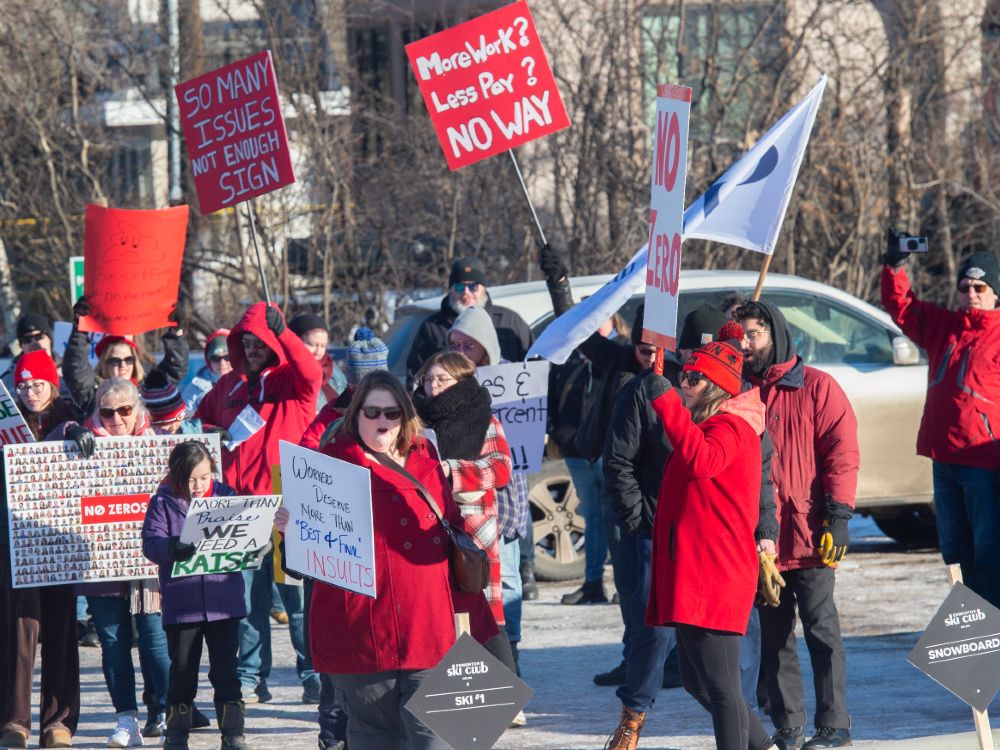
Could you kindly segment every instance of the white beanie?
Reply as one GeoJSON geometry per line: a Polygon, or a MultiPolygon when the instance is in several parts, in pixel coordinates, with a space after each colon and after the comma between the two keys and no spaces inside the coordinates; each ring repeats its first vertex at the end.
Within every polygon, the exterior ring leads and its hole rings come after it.
{"type": "Polygon", "coordinates": [[[458,331],[473,339],[485,349],[489,365],[495,365],[500,363],[501,354],[497,334],[491,317],[487,311],[481,307],[471,306],[465,309],[456,319],[448,333],[458,331]]]}

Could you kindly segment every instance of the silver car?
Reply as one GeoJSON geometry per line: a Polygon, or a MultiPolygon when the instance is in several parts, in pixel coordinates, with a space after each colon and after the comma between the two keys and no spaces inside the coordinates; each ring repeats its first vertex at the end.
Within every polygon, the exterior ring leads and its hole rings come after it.
{"type": "MultiPolygon", "coordinates": [[[[858,512],[871,516],[885,533],[901,542],[916,544],[933,543],[936,538],[932,503],[930,460],[915,455],[915,442],[927,384],[927,365],[924,353],[903,335],[885,312],[834,287],[795,276],[772,274],[767,277],[763,297],[780,307],[791,328],[795,348],[806,363],[831,374],[845,391],[858,417],[861,460],[857,502],[858,512]]],[[[537,575],[552,581],[583,576],[583,519],[577,512],[578,500],[563,462],[547,460],[541,472],[531,477],[531,499],[537,575]]],[[[732,292],[751,295],[758,275],[747,271],[681,271],[679,320],[702,303],[716,304],[732,292]]],[[[518,311],[537,336],[553,318],[550,298],[543,280],[489,288],[493,303],[518,311]]],[[[403,378],[407,356],[419,323],[440,307],[440,295],[401,308],[386,338],[390,351],[390,368],[403,378]]],[[[571,282],[576,301],[600,288],[611,275],[573,278],[571,282]]],[[[621,310],[626,320],[631,320],[642,297],[637,294],[621,310]]]]}

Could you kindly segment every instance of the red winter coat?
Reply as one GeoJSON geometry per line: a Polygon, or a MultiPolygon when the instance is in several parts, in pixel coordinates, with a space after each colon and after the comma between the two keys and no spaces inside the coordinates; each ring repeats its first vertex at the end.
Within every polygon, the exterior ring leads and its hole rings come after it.
{"type": "Polygon", "coordinates": [[[207,424],[229,428],[248,403],[266,421],[263,427],[233,451],[223,450],[223,480],[241,494],[260,495],[272,493],[271,466],[280,463],[278,441],[283,440],[298,444],[306,428],[313,419],[322,375],[320,365],[296,335],[287,327],[278,338],[266,325],[266,303],[255,303],[226,337],[233,370],[220,378],[200,403],[195,416],[207,424]],[[277,356],[278,363],[264,370],[251,384],[247,379],[242,333],[252,333],[261,339],[277,356]]]}
{"type": "MultiPolygon", "coordinates": [[[[454,607],[449,566],[450,542],[439,521],[407,478],[369,458],[354,439],[342,433],[322,449],[325,454],[370,469],[375,550],[376,599],[317,581],[313,588],[310,612],[310,644],[314,666],[318,672],[344,674],[371,673],[400,670],[421,670],[435,667],[455,641],[454,607]]],[[[423,441],[408,456],[405,467],[443,506],[443,515],[453,526],[464,528],[462,518],[436,457],[423,441]]],[[[473,633],[482,641],[496,635],[498,630],[483,594],[473,598],[471,616],[473,633]]]]}
{"type": "Polygon", "coordinates": [[[911,290],[905,270],[894,271],[887,266],[883,268],[881,288],[883,305],[905,334],[927,351],[929,357],[927,394],[917,440],[917,453],[933,460],[994,470],[1000,469],[1000,310],[951,310],[918,300],[911,290]]]}
{"type": "Polygon", "coordinates": [[[772,475],[780,532],[777,548],[777,567],[782,570],[817,568],[823,566],[817,551],[823,523],[827,518],[827,498],[854,508],[860,457],[855,414],[844,392],[830,375],[802,364],[800,356],[795,355],[789,361],[769,367],[763,380],[751,377],[750,381],[759,386],[767,411],[767,428],[773,446],[772,475]]]}
{"type": "Polygon", "coordinates": [[[672,389],[651,403],[674,450],[664,472],[654,519],[650,593],[645,623],[656,626],[682,624],[744,634],[756,591],[758,563],[754,533],[758,518],[761,475],[760,435],[764,430],[765,413],[756,388],[726,401],[723,410],[696,426],[677,393],[672,389]]]}

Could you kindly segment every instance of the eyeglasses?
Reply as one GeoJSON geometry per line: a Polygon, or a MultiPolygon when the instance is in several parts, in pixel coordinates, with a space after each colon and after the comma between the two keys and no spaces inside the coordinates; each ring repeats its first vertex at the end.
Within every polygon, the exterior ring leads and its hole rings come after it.
{"type": "Polygon", "coordinates": [[[229,354],[225,355],[216,355],[209,357],[209,361],[213,363],[217,364],[223,361],[229,362],[230,360],[229,354]]]}
{"type": "Polygon", "coordinates": [[[19,343],[23,345],[38,342],[47,337],[47,334],[42,332],[38,332],[33,334],[27,334],[23,336],[19,336],[18,339],[19,343]]]}
{"type": "Polygon", "coordinates": [[[133,413],[134,407],[133,405],[123,405],[116,408],[104,407],[99,408],[100,417],[106,419],[111,419],[116,413],[122,417],[128,417],[133,413]]]}
{"type": "Polygon", "coordinates": [[[135,361],[135,357],[130,355],[123,358],[115,357],[109,357],[106,361],[114,368],[120,368],[126,366],[134,366],[135,361]]]}
{"type": "Polygon", "coordinates": [[[745,329],[744,332],[744,337],[749,341],[753,341],[762,336],[768,333],[768,329],[745,329]]]}
{"type": "Polygon", "coordinates": [[[400,407],[380,408],[382,407],[363,406],[361,410],[364,416],[368,419],[373,421],[384,415],[387,420],[392,421],[400,420],[403,411],[400,407]]]}
{"type": "Polygon", "coordinates": [[[478,282],[472,282],[470,283],[458,283],[452,284],[452,290],[457,294],[461,294],[467,289],[473,293],[477,293],[481,284],[478,282]]]}
{"type": "Polygon", "coordinates": [[[160,425],[169,424],[175,422],[180,422],[184,420],[186,415],[186,409],[182,409],[176,416],[166,419],[152,420],[152,424],[156,425],[160,425]]]}
{"type": "Polygon", "coordinates": [[[980,295],[985,293],[989,287],[989,284],[978,282],[968,282],[970,283],[959,284],[957,288],[960,293],[967,294],[972,291],[980,295]]]}
{"type": "Polygon", "coordinates": [[[441,375],[427,376],[422,377],[421,385],[436,384],[443,384],[449,382],[456,382],[456,378],[449,374],[439,374],[441,375]]]}
{"type": "Polygon", "coordinates": [[[654,347],[646,346],[637,346],[636,349],[640,355],[646,357],[655,356],[658,350],[654,347]]]}
{"type": "Polygon", "coordinates": [[[30,392],[36,395],[42,393],[48,384],[47,381],[37,380],[38,381],[24,382],[17,385],[15,390],[20,394],[26,394],[30,389],[30,392]]]}
{"type": "Polygon", "coordinates": [[[698,385],[702,380],[705,377],[703,373],[696,371],[683,371],[678,374],[678,379],[681,384],[687,383],[693,387],[698,385]]]}

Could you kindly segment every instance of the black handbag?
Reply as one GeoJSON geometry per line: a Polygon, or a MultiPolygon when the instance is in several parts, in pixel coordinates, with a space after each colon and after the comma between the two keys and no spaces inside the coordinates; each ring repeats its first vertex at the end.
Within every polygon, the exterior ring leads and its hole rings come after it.
{"type": "Polygon", "coordinates": [[[450,557],[450,567],[459,591],[466,593],[480,593],[489,583],[489,562],[486,552],[480,548],[466,531],[453,527],[443,515],[427,489],[409,472],[401,465],[384,454],[374,453],[375,458],[384,466],[400,474],[413,485],[432,511],[444,529],[452,543],[452,549],[450,557]]]}

